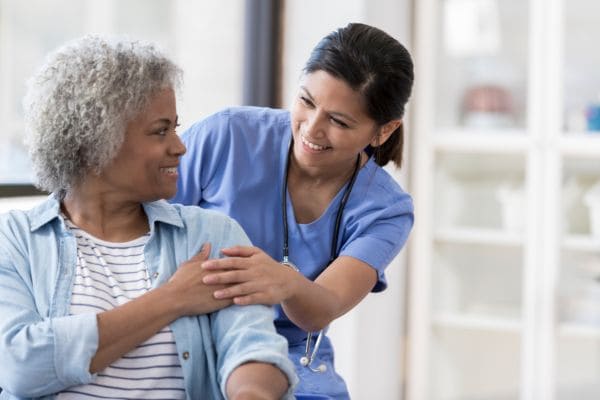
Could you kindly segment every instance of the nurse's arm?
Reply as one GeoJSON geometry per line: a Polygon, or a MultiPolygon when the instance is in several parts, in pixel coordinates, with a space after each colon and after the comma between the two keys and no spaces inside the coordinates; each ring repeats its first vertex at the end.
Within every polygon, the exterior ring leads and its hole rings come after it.
{"type": "Polygon", "coordinates": [[[377,282],[377,272],[367,264],[351,256],[340,256],[318,276],[314,282],[308,279],[302,274],[280,264],[258,248],[239,246],[220,250],[228,257],[204,262],[201,267],[213,273],[204,277],[204,283],[226,285],[229,286],[214,293],[218,299],[233,299],[235,304],[241,305],[258,304],[281,304],[287,316],[298,326],[307,331],[317,331],[327,326],[330,322],[349,311],[369,293],[377,282]]]}
{"type": "Polygon", "coordinates": [[[334,320],[345,314],[358,304],[373,288],[377,281],[377,272],[368,264],[350,256],[340,256],[318,276],[314,282],[308,279],[299,273],[294,280],[294,286],[293,295],[284,300],[281,304],[287,316],[297,325],[307,331],[317,331],[324,328],[334,320]]]}

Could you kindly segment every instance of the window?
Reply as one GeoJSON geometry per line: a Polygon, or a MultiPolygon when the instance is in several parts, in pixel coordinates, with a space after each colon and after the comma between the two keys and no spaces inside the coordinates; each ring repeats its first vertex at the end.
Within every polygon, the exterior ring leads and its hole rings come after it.
{"type": "Polygon", "coordinates": [[[184,86],[179,98],[178,110],[183,130],[196,120],[227,105],[240,104],[242,95],[243,22],[244,2],[209,2],[189,0],[52,0],[32,0],[24,1],[0,0],[0,120],[4,122],[0,134],[0,197],[32,194],[33,177],[24,140],[24,128],[21,102],[25,92],[25,82],[42,63],[46,54],[69,40],[91,33],[126,36],[156,43],[184,70],[184,86]]]}

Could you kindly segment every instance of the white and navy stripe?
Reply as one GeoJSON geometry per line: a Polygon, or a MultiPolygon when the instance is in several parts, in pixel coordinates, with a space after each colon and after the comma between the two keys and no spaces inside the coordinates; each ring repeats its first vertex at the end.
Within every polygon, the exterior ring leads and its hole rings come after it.
{"type": "MultiPolygon", "coordinates": [[[[151,283],[144,259],[144,247],[149,238],[149,234],[128,242],[120,243],[107,242],[90,235],[65,218],[67,225],[77,239],[77,263],[70,308],[70,314],[97,313],[112,309],[142,295],[151,289],[151,283]]],[[[76,399],[185,399],[183,375],[171,329],[166,327],[151,338],[124,355],[98,374],[93,383],[69,388],[58,394],[58,400],[76,399]]]]}

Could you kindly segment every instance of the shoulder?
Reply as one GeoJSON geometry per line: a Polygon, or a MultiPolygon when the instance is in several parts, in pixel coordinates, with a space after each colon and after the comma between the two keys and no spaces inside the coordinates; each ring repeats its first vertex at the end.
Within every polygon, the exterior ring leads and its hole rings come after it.
{"type": "Polygon", "coordinates": [[[217,132],[221,133],[225,131],[232,133],[239,132],[246,132],[248,128],[257,128],[264,129],[273,126],[285,126],[289,125],[289,111],[281,109],[277,109],[262,107],[243,106],[226,108],[207,117],[202,119],[191,126],[182,136],[185,137],[212,133],[217,132]]]}
{"type": "Polygon", "coordinates": [[[51,244],[50,238],[56,238],[53,233],[54,228],[60,212],[58,201],[52,196],[38,205],[28,210],[13,210],[0,214],[0,252],[5,254],[11,254],[13,259],[17,254],[22,255],[27,254],[32,248],[36,251],[41,251],[47,245],[51,244]]]}
{"type": "Polygon", "coordinates": [[[160,202],[166,207],[171,207],[179,216],[183,227],[191,237],[211,236],[215,241],[225,244],[229,242],[242,245],[249,244],[249,240],[240,225],[232,218],[221,212],[202,208],[198,206],[194,206],[178,204],[172,204],[165,202],[160,202]]]}
{"type": "Polygon", "coordinates": [[[0,214],[0,252],[4,248],[5,250],[9,243],[16,243],[21,241],[26,237],[27,233],[31,231],[30,224],[27,212],[18,210],[12,210],[8,212],[0,214]]]}
{"type": "Polygon", "coordinates": [[[179,227],[203,225],[216,227],[235,224],[235,221],[226,215],[220,212],[199,207],[200,206],[185,205],[174,203],[170,203],[165,200],[158,200],[142,204],[146,213],[150,223],[160,222],[179,227]]]}
{"type": "Polygon", "coordinates": [[[215,160],[218,164],[228,159],[225,154],[235,156],[236,162],[242,162],[244,154],[247,160],[254,160],[260,158],[259,154],[270,153],[279,149],[283,143],[287,143],[291,134],[289,112],[284,110],[260,107],[232,107],[220,111],[194,124],[182,134],[182,139],[188,150],[187,159],[194,158],[193,154],[201,153],[204,159],[203,165],[207,164],[206,159],[215,160]]]}
{"type": "Polygon", "coordinates": [[[287,123],[289,120],[289,112],[288,110],[263,107],[243,106],[241,107],[231,107],[223,110],[215,115],[224,118],[228,118],[232,124],[240,123],[259,124],[274,124],[287,123]]]}
{"type": "Polygon", "coordinates": [[[232,218],[221,212],[213,210],[202,208],[198,206],[192,206],[177,204],[169,204],[169,206],[173,207],[180,216],[184,224],[189,225],[189,224],[202,223],[207,225],[218,226],[234,224],[236,223],[232,218]]]}
{"type": "Polygon", "coordinates": [[[60,204],[54,195],[50,195],[49,197],[30,209],[26,210],[13,210],[0,214],[0,230],[3,232],[10,230],[14,232],[14,229],[29,232],[33,232],[42,226],[57,218],[60,213],[60,204]]]}
{"type": "Polygon", "coordinates": [[[412,197],[404,190],[393,176],[383,168],[379,166],[371,159],[365,166],[365,170],[357,190],[360,194],[360,196],[366,204],[378,209],[382,208],[402,214],[413,214],[413,204],[412,197]]]}

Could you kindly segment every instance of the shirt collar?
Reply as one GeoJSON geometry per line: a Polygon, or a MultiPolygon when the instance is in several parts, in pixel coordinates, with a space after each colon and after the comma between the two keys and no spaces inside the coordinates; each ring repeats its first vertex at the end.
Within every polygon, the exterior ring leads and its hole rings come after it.
{"type": "MultiPolygon", "coordinates": [[[[185,227],[182,218],[176,206],[170,204],[164,200],[160,200],[142,204],[148,220],[151,230],[157,222],[161,222],[175,226],[180,228],[185,227]]],[[[54,219],[59,217],[60,213],[60,203],[55,193],[49,195],[47,199],[39,205],[28,211],[30,223],[30,231],[35,231],[54,219]]]]}

